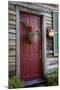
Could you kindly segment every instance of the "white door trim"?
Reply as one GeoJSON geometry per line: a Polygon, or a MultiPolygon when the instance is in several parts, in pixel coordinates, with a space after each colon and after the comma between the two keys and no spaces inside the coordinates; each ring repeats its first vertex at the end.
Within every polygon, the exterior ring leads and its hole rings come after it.
{"type": "Polygon", "coordinates": [[[42,26],[42,58],[43,70],[43,74],[46,75],[47,73],[47,68],[46,64],[47,60],[46,62],[47,59],[46,52],[47,54],[46,45],[47,47],[46,42],[47,42],[46,37],[47,33],[46,35],[46,17],[47,16],[43,15],[42,26]]]}

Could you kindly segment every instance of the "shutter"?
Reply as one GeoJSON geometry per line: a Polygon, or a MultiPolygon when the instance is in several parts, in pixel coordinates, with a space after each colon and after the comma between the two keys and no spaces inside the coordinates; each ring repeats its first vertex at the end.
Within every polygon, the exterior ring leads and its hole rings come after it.
{"type": "Polygon", "coordinates": [[[53,12],[53,24],[54,36],[53,40],[54,44],[53,42],[54,47],[53,45],[54,49],[54,56],[58,56],[58,12],[53,12]]]}

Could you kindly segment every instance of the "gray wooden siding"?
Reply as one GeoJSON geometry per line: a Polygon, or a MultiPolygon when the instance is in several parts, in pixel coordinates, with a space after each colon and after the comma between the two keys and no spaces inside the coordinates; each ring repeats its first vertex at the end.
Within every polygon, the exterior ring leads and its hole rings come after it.
{"type": "Polygon", "coordinates": [[[46,41],[47,45],[47,59],[49,56],[52,57],[53,49],[52,45],[53,47],[53,42],[52,38],[48,38],[47,33],[47,29],[49,26],[52,27],[52,13],[49,13],[48,17],[47,15],[46,18],[46,33],[47,43],[46,41]]]}
{"type": "Polygon", "coordinates": [[[18,2],[10,1],[8,2],[11,3],[15,5],[21,6],[22,7],[26,7],[28,9],[29,7],[32,11],[36,9],[38,11],[45,11],[43,12],[47,11],[45,12],[51,12],[52,10],[55,11],[53,10],[58,10],[58,5],[57,4],[55,5],[56,4],[52,5],[54,4],[42,3],[38,3],[26,2],[20,2],[16,1],[18,2]]]}
{"type": "MultiPolygon", "coordinates": [[[[47,72],[48,72],[53,69],[58,67],[58,57],[54,57],[54,50],[53,50],[53,39],[51,38],[46,37],[47,38],[47,41],[46,44],[47,46],[46,47],[48,47],[46,49],[47,50],[46,56],[47,55],[47,59],[46,59],[47,72]]],[[[52,27],[53,24],[52,24],[52,19],[53,17],[52,17],[52,13],[49,13],[49,15],[48,16],[46,16],[46,30],[47,30],[47,27],[50,26],[52,27]]],[[[46,31],[47,32],[47,31],[46,31]]]]}
{"type": "Polygon", "coordinates": [[[8,25],[8,31],[9,43],[8,42],[9,48],[9,55],[8,53],[9,57],[9,62],[8,60],[9,66],[9,72],[11,72],[10,75],[13,74],[15,74],[16,60],[16,10],[14,5],[10,4],[9,3],[8,12],[9,18],[7,19],[9,19],[8,23],[9,27],[8,25]]]}

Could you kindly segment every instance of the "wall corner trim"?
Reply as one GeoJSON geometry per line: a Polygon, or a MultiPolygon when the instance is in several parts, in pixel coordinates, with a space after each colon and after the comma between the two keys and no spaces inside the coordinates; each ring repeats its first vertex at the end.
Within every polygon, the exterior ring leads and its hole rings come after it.
{"type": "Polygon", "coordinates": [[[20,22],[19,24],[20,15],[19,11],[20,11],[17,5],[16,8],[16,74],[17,78],[20,78],[20,41],[19,43],[20,39],[20,32],[19,34],[20,28],[20,22]]]}

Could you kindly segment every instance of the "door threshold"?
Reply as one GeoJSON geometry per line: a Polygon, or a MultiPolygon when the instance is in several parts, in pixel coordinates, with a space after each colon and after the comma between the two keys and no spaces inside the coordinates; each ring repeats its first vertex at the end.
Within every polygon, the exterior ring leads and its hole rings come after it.
{"type": "Polygon", "coordinates": [[[38,80],[32,80],[24,82],[24,86],[30,86],[35,84],[39,84],[40,82],[40,84],[44,82],[44,80],[40,79],[36,79],[38,80]]]}

